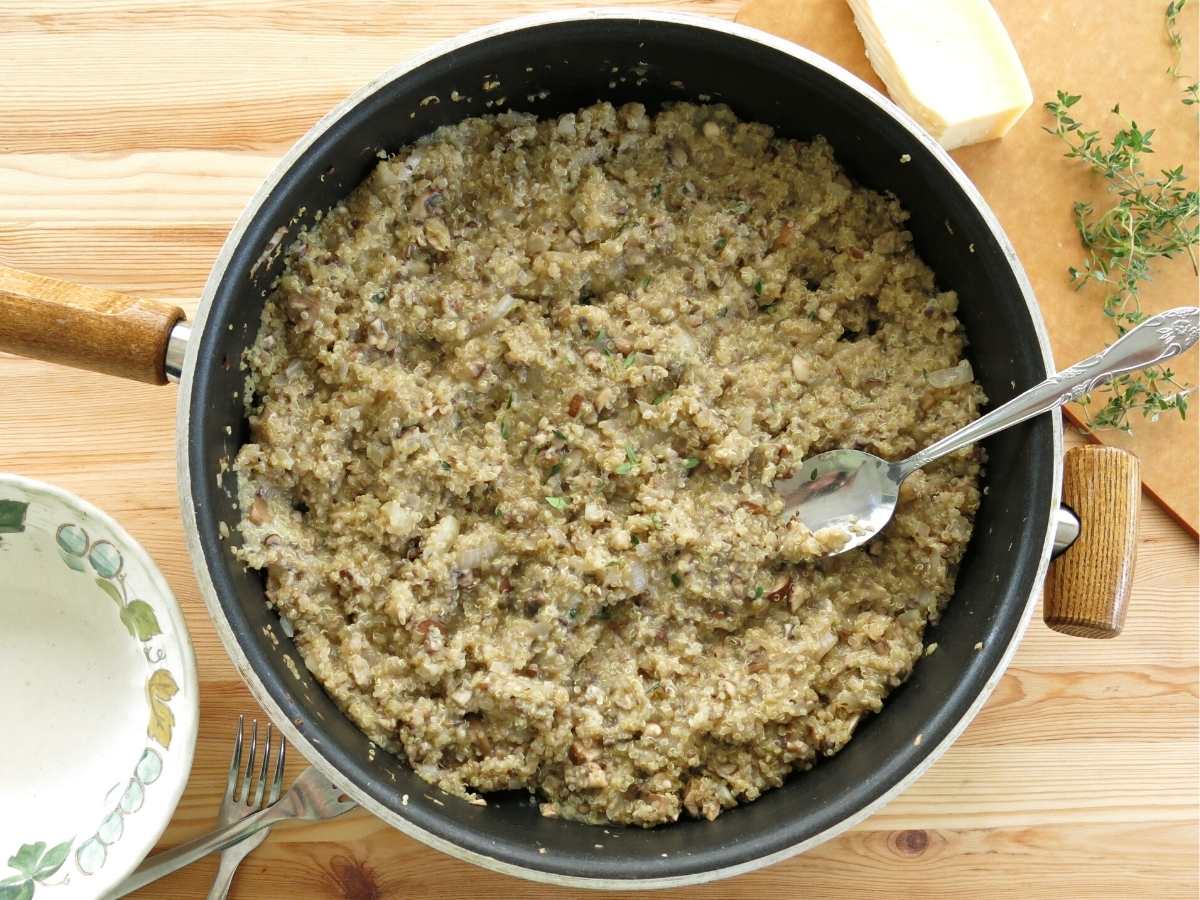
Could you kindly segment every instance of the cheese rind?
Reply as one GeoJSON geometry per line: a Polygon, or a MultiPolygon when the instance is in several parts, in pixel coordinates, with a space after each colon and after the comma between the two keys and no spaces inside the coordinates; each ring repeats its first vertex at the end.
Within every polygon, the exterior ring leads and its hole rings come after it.
{"type": "Polygon", "coordinates": [[[865,43],[868,58],[894,100],[948,150],[1003,136],[1032,103],[1032,89],[1011,39],[989,0],[848,0],[865,43]]]}

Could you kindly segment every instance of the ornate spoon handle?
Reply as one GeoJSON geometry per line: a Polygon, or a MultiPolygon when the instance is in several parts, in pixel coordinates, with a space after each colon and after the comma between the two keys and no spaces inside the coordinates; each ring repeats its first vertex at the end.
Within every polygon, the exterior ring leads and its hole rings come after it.
{"type": "Polygon", "coordinates": [[[994,410],[896,465],[901,480],[913,471],[946,454],[1044,412],[1081,398],[1112,377],[1128,372],[1146,368],[1176,356],[1191,347],[1200,337],[1200,307],[1180,307],[1148,318],[1104,350],[1050,377],[994,410]]]}

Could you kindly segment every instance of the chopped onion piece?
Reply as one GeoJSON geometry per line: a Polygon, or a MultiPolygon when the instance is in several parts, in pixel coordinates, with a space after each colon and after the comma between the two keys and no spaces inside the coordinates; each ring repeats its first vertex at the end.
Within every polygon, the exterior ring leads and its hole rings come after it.
{"type": "Polygon", "coordinates": [[[963,359],[956,366],[928,373],[928,381],[931,386],[939,389],[959,386],[967,384],[973,381],[973,372],[969,360],[963,359]]]}

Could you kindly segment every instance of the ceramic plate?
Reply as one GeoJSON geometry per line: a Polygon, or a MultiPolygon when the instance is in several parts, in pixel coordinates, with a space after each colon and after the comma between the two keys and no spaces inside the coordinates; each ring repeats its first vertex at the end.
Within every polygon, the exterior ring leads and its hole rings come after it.
{"type": "Polygon", "coordinates": [[[0,900],[70,900],[99,897],[121,881],[148,854],[170,819],[186,782],[192,760],[198,720],[197,678],[189,637],[177,603],[160,572],[142,548],[104,512],[56,487],[11,475],[0,475],[0,700],[5,734],[0,743],[0,900]]]}

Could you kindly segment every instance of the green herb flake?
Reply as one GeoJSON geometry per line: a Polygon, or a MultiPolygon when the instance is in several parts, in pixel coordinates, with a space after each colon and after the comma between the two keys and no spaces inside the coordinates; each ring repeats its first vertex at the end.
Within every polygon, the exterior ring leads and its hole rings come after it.
{"type": "Polygon", "coordinates": [[[652,405],[656,406],[660,404],[669,397],[671,392],[667,391],[659,394],[652,400],[652,405]]]}
{"type": "Polygon", "coordinates": [[[629,369],[634,363],[638,354],[636,352],[632,352],[625,357],[623,363],[623,368],[629,369]]]}
{"type": "Polygon", "coordinates": [[[557,510],[562,511],[568,508],[569,502],[566,498],[559,496],[549,496],[545,498],[549,505],[557,510]]]}
{"type": "Polygon", "coordinates": [[[451,465],[445,461],[441,461],[441,468],[447,471],[451,470],[451,465]]]}
{"type": "Polygon", "coordinates": [[[683,460],[683,465],[685,469],[690,470],[695,468],[700,465],[700,460],[695,457],[689,457],[683,460]]]}
{"type": "Polygon", "coordinates": [[[552,477],[560,473],[562,467],[562,463],[555,463],[549,471],[549,477],[552,477]]]}
{"type": "Polygon", "coordinates": [[[609,339],[605,329],[601,328],[597,334],[594,342],[596,347],[607,357],[611,356],[611,350],[609,346],[609,339]]]}
{"type": "Polygon", "coordinates": [[[618,466],[615,470],[616,474],[624,476],[629,474],[634,470],[635,466],[633,463],[626,462],[618,466]]]}
{"type": "Polygon", "coordinates": [[[727,243],[727,238],[723,236],[716,240],[714,246],[717,251],[722,251],[726,247],[727,243]]]}
{"type": "Polygon", "coordinates": [[[754,282],[753,289],[757,296],[762,296],[764,287],[763,280],[760,278],[754,282]]]}
{"type": "Polygon", "coordinates": [[[553,435],[560,440],[566,442],[569,440],[566,434],[562,431],[558,429],[553,429],[553,435]]]}
{"type": "Polygon", "coordinates": [[[754,597],[756,600],[762,598],[764,594],[764,589],[761,585],[756,587],[754,593],[754,597]]]}
{"type": "Polygon", "coordinates": [[[505,440],[509,439],[510,431],[509,426],[507,422],[504,418],[501,418],[499,426],[500,436],[505,440]]]}
{"type": "Polygon", "coordinates": [[[641,542],[639,537],[636,534],[631,537],[631,542],[634,547],[639,546],[641,542]]]}
{"type": "Polygon", "coordinates": [[[627,461],[636,465],[639,461],[639,457],[635,449],[631,446],[628,446],[625,451],[627,461]]]}
{"type": "Polygon", "coordinates": [[[657,199],[661,197],[663,190],[663,185],[660,183],[656,183],[652,189],[651,194],[654,199],[657,199]]]}
{"type": "Polygon", "coordinates": [[[672,573],[670,577],[671,577],[671,581],[674,587],[679,588],[682,584],[682,579],[678,573],[672,573]]]}
{"type": "Polygon", "coordinates": [[[642,280],[641,284],[642,290],[647,289],[651,283],[651,276],[645,276],[642,280]]]}

